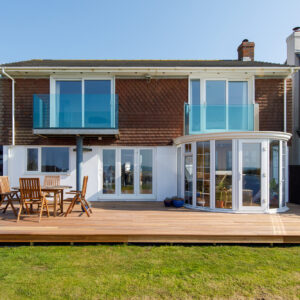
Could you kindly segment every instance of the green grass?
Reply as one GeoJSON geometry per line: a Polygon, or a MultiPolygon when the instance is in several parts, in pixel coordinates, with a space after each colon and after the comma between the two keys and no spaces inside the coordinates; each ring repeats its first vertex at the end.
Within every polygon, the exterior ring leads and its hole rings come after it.
{"type": "Polygon", "coordinates": [[[193,246],[189,247],[179,246],[125,246],[121,245],[107,246],[63,246],[5,247],[0,248],[0,299],[142,299],[190,299],[195,298],[242,299],[246,298],[257,299],[298,299],[300,295],[300,247],[273,247],[207,246],[193,246]]]}

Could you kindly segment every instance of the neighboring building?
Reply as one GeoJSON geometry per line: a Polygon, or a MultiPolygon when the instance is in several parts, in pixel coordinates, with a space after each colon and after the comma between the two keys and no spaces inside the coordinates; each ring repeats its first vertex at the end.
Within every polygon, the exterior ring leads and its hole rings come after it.
{"type": "Polygon", "coordinates": [[[300,191],[300,187],[299,183],[300,179],[299,173],[300,175],[300,73],[299,69],[300,63],[300,27],[293,28],[293,32],[287,39],[287,64],[293,65],[299,68],[293,75],[293,135],[293,141],[291,149],[290,164],[290,200],[295,203],[300,203],[299,193],[300,191]]]}
{"type": "Polygon", "coordinates": [[[286,210],[288,179],[288,142],[291,136],[292,121],[291,66],[254,61],[254,43],[244,40],[238,48],[238,60],[131,60],[33,60],[2,64],[3,77],[0,81],[0,105],[2,109],[0,123],[0,142],[4,151],[4,173],[9,175],[12,185],[18,185],[18,178],[25,176],[42,176],[46,174],[60,174],[63,184],[75,186],[76,178],[79,187],[82,175],[89,175],[88,200],[160,200],[177,195],[185,198],[186,206],[200,209],[233,212],[273,212],[286,210]]]}

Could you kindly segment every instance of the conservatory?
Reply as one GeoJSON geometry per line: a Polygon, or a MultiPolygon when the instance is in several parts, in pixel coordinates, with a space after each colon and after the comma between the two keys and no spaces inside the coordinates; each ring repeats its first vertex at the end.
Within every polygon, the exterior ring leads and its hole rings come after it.
{"type": "Polygon", "coordinates": [[[283,212],[288,210],[286,204],[288,200],[288,156],[287,143],[292,134],[281,132],[275,132],[249,131],[247,132],[236,132],[208,133],[196,135],[186,135],[173,140],[177,146],[177,195],[185,199],[185,206],[189,208],[212,211],[248,213],[262,213],[283,212]]]}

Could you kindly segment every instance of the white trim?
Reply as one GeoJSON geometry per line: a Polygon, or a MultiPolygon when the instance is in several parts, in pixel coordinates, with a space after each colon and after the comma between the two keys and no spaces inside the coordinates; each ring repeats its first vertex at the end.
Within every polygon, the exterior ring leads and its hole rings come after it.
{"type": "Polygon", "coordinates": [[[293,136],[289,133],[268,131],[250,131],[248,132],[223,132],[211,133],[207,133],[196,135],[188,135],[179,137],[173,140],[176,145],[187,143],[190,143],[196,141],[221,140],[232,139],[277,139],[285,141],[287,141],[293,136]]]}
{"type": "Polygon", "coordinates": [[[152,147],[147,147],[121,146],[114,147],[110,146],[101,146],[98,153],[99,163],[100,166],[98,176],[99,176],[98,183],[99,181],[98,198],[99,201],[114,200],[118,201],[145,200],[155,200],[157,193],[157,178],[156,155],[156,148],[152,147]],[[134,194],[121,194],[121,150],[133,150],[134,156],[134,194]],[[140,154],[139,156],[141,150],[152,150],[152,194],[140,194],[139,191],[140,190],[139,183],[140,173],[139,166],[140,154]],[[115,194],[103,194],[103,150],[115,150],[115,168],[116,166],[115,175],[115,194]]]}
{"type": "Polygon", "coordinates": [[[38,146],[32,145],[34,146],[23,146],[25,150],[24,169],[24,174],[27,175],[70,175],[71,171],[70,172],[71,160],[71,155],[72,147],[75,147],[73,146],[66,146],[52,145],[48,145],[38,146]],[[42,148],[67,148],[69,151],[68,172],[45,172],[41,170],[42,166],[42,148]],[[28,149],[37,149],[38,151],[38,170],[36,171],[28,171],[27,168],[27,160],[28,158],[27,153],[28,149]]]}

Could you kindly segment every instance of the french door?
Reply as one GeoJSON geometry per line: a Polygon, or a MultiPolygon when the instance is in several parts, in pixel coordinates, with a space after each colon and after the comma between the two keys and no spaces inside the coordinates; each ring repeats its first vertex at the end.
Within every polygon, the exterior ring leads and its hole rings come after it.
{"type": "Polygon", "coordinates": [[[268,141],[263,140],[240,140],[239,145],[239,208],[241,210],[256,211],[258,212],[265,211],[267,207],[267,197],[268,193],[267,188],[268,184],[267,181],[268,165],[267,161],[268,157],[268,141]]]}

